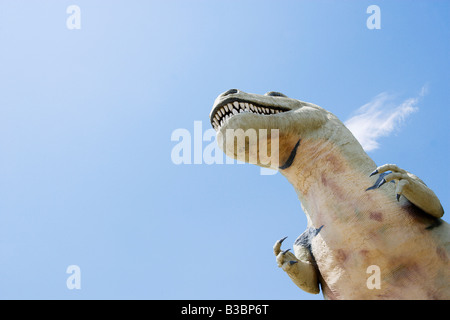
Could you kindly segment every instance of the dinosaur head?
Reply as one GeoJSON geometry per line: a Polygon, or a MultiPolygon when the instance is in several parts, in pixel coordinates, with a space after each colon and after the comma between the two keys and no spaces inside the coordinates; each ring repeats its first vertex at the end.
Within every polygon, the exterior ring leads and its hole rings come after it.
{"type": "Polygon", "coordinates": [[[321,128],[334,116],[326,110],[315,105],[290,98],[278,92],[269,92],[263,95],[246,93],[236,89],[231,89],[218,96],[214,103],[210,116],[210,120],[213,127],[217,132],[217,141],[219,146],[229,157],[266,167],[277,169],[287,165],[292,161],[301,139],[320,135],[321,128]],[[261,161],[262,152],[266,154],[272,161],[261,161]]]}

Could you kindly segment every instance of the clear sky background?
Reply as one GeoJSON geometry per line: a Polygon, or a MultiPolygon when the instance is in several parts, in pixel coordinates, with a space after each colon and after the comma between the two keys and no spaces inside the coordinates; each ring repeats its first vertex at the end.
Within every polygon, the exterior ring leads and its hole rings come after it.
{"type": "Polygon", "coordinates": [[[367,105],[384,110],[372,118],[383,123],[394,109],[400,112],[389,129],[371,134],[378,144],[369,154],[378,165],[393,162],[419,176],[435,191],[447,212],[450,205],[448,160],[450,155],[449,134],[450,1],[275,1],[223,0],[136,1],[31,0],[0,1],[0,299],[322,299],[322,295],[311,295],[299,290],[276,264],[271,248],[276,240],[289,235],[284,247],[288,248],[306,227],[306,219],[292,186],[279,174],[261,177],[258,167],[250,165],[175,165],[171,160],[172,132],[181,127],[193,133],[194,121],[203,121],[203,132],[209,128],[208,114],[217,95],[231,88],[262,94],[272,90],[325,107],[344,121],[368,111],[367,105]],[[66,269],[70,264],[81,267],[81,290],[68,290],[66,269]],[[68,30],[66,7],[75,4],[81,8],[81,30],[68,30]],[[381,30],[368,30],[366,7],[374,4],[381,8],[381,30]],[[405,103],[412,108],[402,112],[405,103]]]}

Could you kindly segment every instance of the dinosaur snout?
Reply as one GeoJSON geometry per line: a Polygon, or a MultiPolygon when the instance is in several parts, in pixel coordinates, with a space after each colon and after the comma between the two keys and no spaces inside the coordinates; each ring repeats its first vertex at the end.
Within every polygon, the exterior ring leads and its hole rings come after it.
{"type": "Polygon", "coordinates": [[[237,89],[230,89],[220,95],[223,97],[224,97],[228,95],[233,94],[239,93],[239,90],[237,89]]]}

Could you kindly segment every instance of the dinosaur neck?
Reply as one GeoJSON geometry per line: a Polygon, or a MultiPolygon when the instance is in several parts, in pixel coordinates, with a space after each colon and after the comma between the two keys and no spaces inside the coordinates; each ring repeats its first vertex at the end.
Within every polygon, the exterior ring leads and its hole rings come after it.
{"type": "Polygon", "coordinates": [[[310,139],[306,138],[302,139],[296,151],[295,158],[289,167],[281,171],[294,187],[310,222],[319,226],[325,223],[322,218],[326,211],[328,220],[338,216],[342,219],[343,212],[337,212],[338,208],[343,206],[351,207],[363,196],[367,187],[371,186],[369,175],[376,167],[375,163],[369,158],[360,145],[353,137],[349,136],[348,141],[338,144],[332,140],[310,139]]]}

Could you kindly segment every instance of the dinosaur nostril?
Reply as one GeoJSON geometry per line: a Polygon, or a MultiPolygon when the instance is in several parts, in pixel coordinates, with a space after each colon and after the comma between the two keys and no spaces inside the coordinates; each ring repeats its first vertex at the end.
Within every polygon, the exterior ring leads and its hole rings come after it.
{"type": "Polygon", "coordinates": [[[237,89],[231,89],[222,94],[222,96],[226,96],[226,95],[238,93],[240,91],[237,89]]]}

